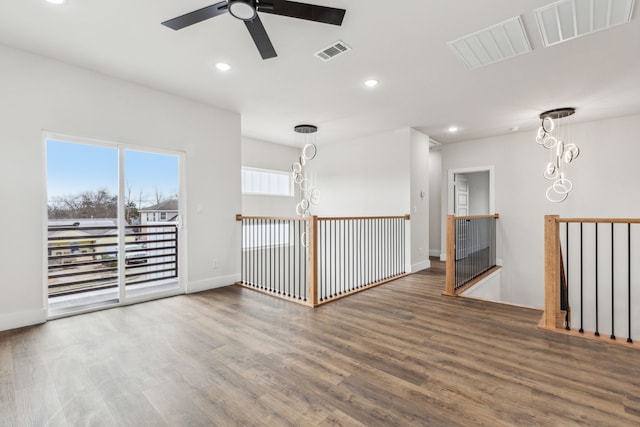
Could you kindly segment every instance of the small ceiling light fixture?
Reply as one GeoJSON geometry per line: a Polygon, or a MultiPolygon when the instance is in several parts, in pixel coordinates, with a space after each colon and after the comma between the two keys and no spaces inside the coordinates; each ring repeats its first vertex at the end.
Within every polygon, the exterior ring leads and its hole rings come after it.
{"type": "Polygon", "coordinates": [[[256,11],[254,1],[250,0],[228,0],[228,7],[229,13],[238,19],[246,21],[252,21],[256,16],[256,11]]]}
{"type": "Polygon", "coordinates": [[[219,62],[215,64],[215,67],[219,70],[225,72],[230,70],[231,68],[231,66],[229,64],[221,62],[219,62]]]}
{"type": "Polygon", "coordinates": [[[66,3],[66,0],[45,0],[49,3],[55,5],[61,5],[66,3]]]}
{"type": "Polygon", "coordinates": [[[573,187],[573,183],[566,177],[564,169],[565,165],[570,163],[579,156],[580,152],[578,146],[570,142],[572,137],[569,122],[561,127],[561,120],[572,116],[575,112],[575,108],[567,107],[547,111],[540,114],[541,125],[537,132],[536,142],[550,151],[550,159],[544,172],[544,177],[548,180],[554,182],[546,189],[546,197],[550,202],[557,203],[564,201],[573,187]]]}
{"type": "Polygon", "coordinates": [[[517,126],[513,126],[515,127],[511,127],[510,130],[510,131],[515,132],[519,131],[520,128],[517,126]]]}
{"type": "Polygon", "coordinates": [[[454,133],[458,132],[459,128],[455,126],[451,126],[448,128],[448,132],[453,133],[454,133]]]}
{"type": "Polygon", "coordinates": [[[376,87],[379,83],[379,81],[375,79],[369,79],[365,81],[364,84],[366,87],[371,88],[376,87]]]}

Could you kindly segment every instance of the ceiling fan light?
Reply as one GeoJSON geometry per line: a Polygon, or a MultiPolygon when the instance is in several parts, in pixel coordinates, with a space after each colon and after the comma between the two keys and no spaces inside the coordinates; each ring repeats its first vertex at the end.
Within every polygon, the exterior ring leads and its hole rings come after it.
{"type": "Polygon", "coordinates": [[[230,14],[236,18],[242,20],[246,21],[250,21],[254,19],[256,15],[256,10],[253,1],[249,0],[228,0],[228,9],[230,14]]]}

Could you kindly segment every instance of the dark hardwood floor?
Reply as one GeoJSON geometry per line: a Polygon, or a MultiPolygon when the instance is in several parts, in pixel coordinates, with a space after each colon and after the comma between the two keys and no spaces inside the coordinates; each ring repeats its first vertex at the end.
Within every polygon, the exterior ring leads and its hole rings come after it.
{"type": "Polygon", "coordinates": [[[314,309],[280,300],[236,286],[53,321],[43,325],[0,333],[0,426],[90,425],[109,426],[264,425],[328,426],[511,425],[640,425],[640,359],[638,351],[535,329],[541,315],[539,311],[474,300],[441,296],[444,286],[442,265],[435,261],[434,268],[314,309]]]}

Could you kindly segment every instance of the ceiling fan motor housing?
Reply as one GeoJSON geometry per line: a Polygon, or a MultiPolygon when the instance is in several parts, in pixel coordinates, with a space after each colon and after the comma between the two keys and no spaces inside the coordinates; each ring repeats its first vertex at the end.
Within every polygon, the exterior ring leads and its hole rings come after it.
{"type": "Polygon", "coordinates": [[[256,13],[255,0],[228,0],[228,9],[230,14],[236,18],[245,21],[251,21],[256,17],[256,13]]]}

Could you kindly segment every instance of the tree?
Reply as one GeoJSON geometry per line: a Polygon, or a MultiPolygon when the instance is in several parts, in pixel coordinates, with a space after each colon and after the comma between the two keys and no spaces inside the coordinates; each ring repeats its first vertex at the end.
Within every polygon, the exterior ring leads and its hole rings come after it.
{"type": "Polygon", "coordinates": [[[74,219],[97,218],[117,218],[117,196],[110,194],[106,188],[102,188],[95,191],[85,191],[74,195],[70,195],[55,197],[48,205],[48,213],[50,219],[74,219]]]}

